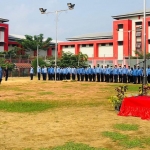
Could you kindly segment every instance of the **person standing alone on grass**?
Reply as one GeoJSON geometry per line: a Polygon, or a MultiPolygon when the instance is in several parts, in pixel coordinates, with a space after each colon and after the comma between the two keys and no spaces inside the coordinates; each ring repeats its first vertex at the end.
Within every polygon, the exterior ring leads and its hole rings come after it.
{"type": "Polygon", "coordinates": [[[8,79],[8,75],[9,71],[7,67],[7,65],[4,71],[5,71],[5,81],[9,80],[8,79]]]}
{"type": "Polygon", "coordinates": [[[33,78],[34,70],[32,66],[31,65],[30,72],[30,79],[33,80],[33,78]]]}
{"type": "Polygon", "coordinates": [[[2,81],[2,76],[3,74],[1,66],[0,67],[0,85],[2,81]]]}

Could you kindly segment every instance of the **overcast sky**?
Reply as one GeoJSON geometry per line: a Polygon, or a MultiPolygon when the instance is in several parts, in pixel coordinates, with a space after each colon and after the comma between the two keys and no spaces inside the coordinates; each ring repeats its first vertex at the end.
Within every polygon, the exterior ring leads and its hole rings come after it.
{"type": "MultiPolygon", "coordinates": [[[[58,40],[65,41],[66,38],[85,34],[91,33],[108,32],[112,32],[112,21],[113,21],[111,16],[116,15],[132,12],[140,10],[143,10],[143,0],[0,0],[0,18],[9,19],[9,34],[14,34],[23,35],[27,34],[32,35],[37,35],[43,33],[45,37],[50,37],[55,40],[56,35],[55,20],[55,15],[53,14],[45,15],[41,15],[38,8],[42,7],[47,9],[47,11],[53,11],[58,10],[67,9],[67,3],[70,2],[75,4],[75,9],[70,11],[59,14],[58,29],[58,40]]],[[[147,9],[150,9],[150,0],[147,0],[147,9]]]]}

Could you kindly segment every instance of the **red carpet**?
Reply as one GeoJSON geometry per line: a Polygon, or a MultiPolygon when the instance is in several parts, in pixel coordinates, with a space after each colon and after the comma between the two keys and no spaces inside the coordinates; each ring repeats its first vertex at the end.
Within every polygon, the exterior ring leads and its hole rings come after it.
{"type": "Polygon", "coordinates": [[[124,98],[120,111],[118,115],[121,116],[128,116],[141,117],[141,119],[150,120],[150,96],[135,96],[137,97],[132,97],[124,98]]]}

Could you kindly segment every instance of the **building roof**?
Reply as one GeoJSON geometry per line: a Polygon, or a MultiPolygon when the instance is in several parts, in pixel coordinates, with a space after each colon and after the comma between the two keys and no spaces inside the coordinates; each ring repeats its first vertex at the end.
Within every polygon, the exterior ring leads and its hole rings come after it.
{"type": "Polygon", "coordinates": [[[87,34],[79,36],[75,36],[71,38],[67,38],[68,41],[73,41],[86,40],[90,40],[105,39],[112,39],[113,37],[113,36],[112,32],[107,32],[109,33],[99,33],[87,34]]]}
{"type": "MultiPolygon", "coordinates": [[[[113,19],[117,19],[126,18],[138,16],[143,16],[143,12],[144,14],[143,10],[141,11],[137,11],[125,14],[118,15],[114,16],[112,16],[113,19]]],[[[146,15],[150,15],[150,9],[147,9],[146,11],[146,15]]]]}
{"type": "MultiPolygon", "coordinates": [[[[20,39],[25,39],[25,36],[23,35],[10,34],[9,36],[9,40],[11,41],[22,40],[20,39]]],[[[56,40],[52,40],[51,43],[51,44],[55,44],[56,42],[56,40]]],[[[57,41],[57,43],[62,42],[64,41],[57,41]]],[[[45,38],[44,40],[46,40],[45,38]]]]}
{"type": "Polygon", "coordinates": [[[31,64],[29,63],[14,63],[17,69],[18,68],[30,68],[31,66],[31,64]]]}
{"type": "Polygon", "coordinates": [[[0,22],[4,23],[2,22],[8,22],[10,20],[6,19],[0,18],[0,22]]]}

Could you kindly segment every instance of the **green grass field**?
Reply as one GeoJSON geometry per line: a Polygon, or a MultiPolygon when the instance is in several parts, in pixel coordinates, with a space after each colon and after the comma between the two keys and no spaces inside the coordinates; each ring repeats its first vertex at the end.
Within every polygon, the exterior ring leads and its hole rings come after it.
{"type": "MultiPolygon", "coordinates": [[[[148,132],[150,129],[150,122],[134,117],[123,117],[117,116],[117,113],[108,101],[109,96],[115,95],[115,87],[122,84],[87,82],[64,82],[42,81],[38,81],[36,77],[32,82],[27,78],[10,78],[7,82],[3,81],[0,87],[0,149],[5,150],[125,150],[129,149],[138,150],[150,150],[150,133],[148,132]]],[[[138,89],[140,85],[128,85],[129,90],[127,94],[135,95],[138,94],[138,89]]]]}

